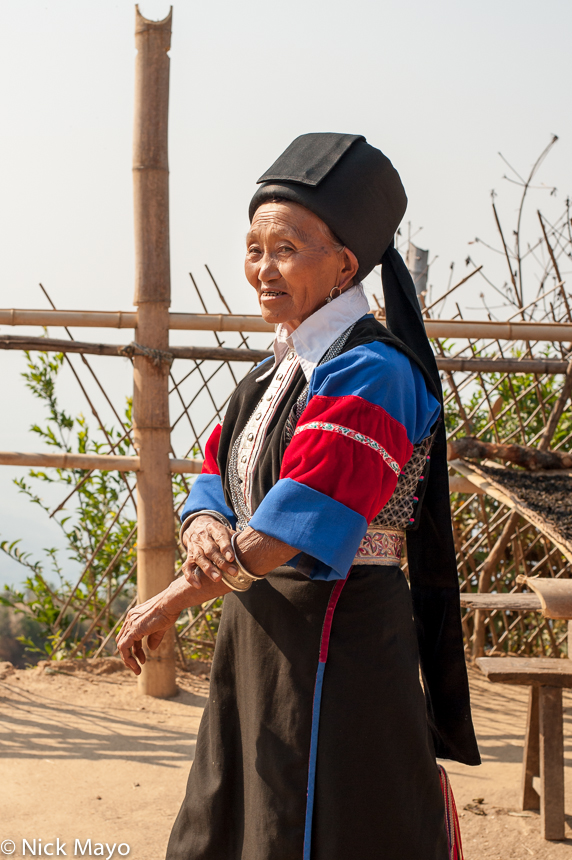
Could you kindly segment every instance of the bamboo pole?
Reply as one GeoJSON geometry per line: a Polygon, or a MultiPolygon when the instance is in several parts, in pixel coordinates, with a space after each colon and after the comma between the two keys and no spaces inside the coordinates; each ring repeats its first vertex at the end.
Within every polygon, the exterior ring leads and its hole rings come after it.
{"type": "Polygon", "coordinates": [[[479,339],[492,337],[496,340],[523,340],[556,341],[561,342],[570,340],[572,336],[572,325],[568,324],[552,323],[506,322],[495,321],[440,320],[425,320],[426,333],[430,337],[479,339]]]}
{"type": "Polygon", "coordinates": [[[48,326],[110,328],[128,328],[132,329],[136,326],[137,312],[68,310],[0,309],[0,324],[12,326],[48,326]]]}
{"type": "MultiPolygon", "coordinates": [[[[547,323],[499,321],[441,320],[425,319],[425,325],[428,336],[432,338],[445,338],[476,339],[491,338],[495,340],[521,341],[572,342],[572,323],[547,323]]],[[[0,309],[0,325],[17,326],[21,325],[132,328],[137,325],[137,314],[133,312],[28,310],[18,309],[0,309]]],[[[263,320],[261,316],[251,315],[170,313],[167,317],[168,328],[172,330],[258,332],[274,332],[274,327],[263,320]]],[[[373,315],[385,321],[376,310],[373,315]]]]}
{"type": "MultiPolygon", "coordinates": [[[[129,472],[128,471],[138,472],[142,469],[140,457],[113,455],[77,454],[64,452],[60,453],[24,452],[0,451],[0,465],[49,468],[92,470],[129,472]]],[[[168,464],[170,474],[197,474],[201,472],[203,460],[197,459],[169,458],[168,464]]]]}
{"type": "Polygon", "coordinates": [[[105,471],[137,471],[140,467],[139,457],[112,455],[80,454],[68,453],[47,453],[0,451],[0,465],[6,465],[30,467],[91,470],[98,469],[105,471]]]}
{"type": "Polygon", "coordinates": [[[274,332],[274,325],[265,322],[261,316],[256,316],[225,314],[200,314],[170,313],[169,318],[169,328],[175,330],[195,330],[249,332],[274,332]]]}
{"type": "MultiPolygon", "coordinates": [[[[138,307],[135,341],[146,349],[168,351],[169,342],[170,268],[169,223],[168,120],[170,47],[172,8],[166,18],[157,22],[144,19],[136,5],[135,45],[136,49],[133,161],[135,249],[135,289],[134,304],[138,307]]],[[[168,396],[169,361],[155,363],[143,355],[135,355],[133,408],[134,444],[139,453],[141,470],[137,475],[138,518],[137,563],[138,599],[143,602],[166,588],[174,578],[175,547],[172,488],[169,463],[170,431],[168,396]]],[[[145,647],[147,660],[139,677],[139,692],[159,698],[176,695],[174,636],[171,630],[155,652],[145,647]]]]}

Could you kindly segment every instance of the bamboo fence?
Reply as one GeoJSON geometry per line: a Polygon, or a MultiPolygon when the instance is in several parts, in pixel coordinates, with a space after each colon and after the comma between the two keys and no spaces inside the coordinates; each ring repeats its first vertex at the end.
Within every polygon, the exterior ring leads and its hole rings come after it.
{"type": "MultiPolygon", "coordinates": [[[[64,326],[69,338],[0,335],[0,348],[63,353],[110,450],[100,454],[0,452],[0,464],[75,470],[72,490],[53,512],[61,511],[92,473],[113,470],[121,475],[123,495],[107,529],[65,599],[54,597],[59,608],[51,630],[61,654],[97,656],[114,652],[114,637],[131,606],[161,591],[177,573],[184,559],[175,539],[178,509],[201,467],[206,439],[223,414],[235,386],[254,364],[267,356],[271,329],[260,317],[234,314],[208,267],[208,291],[191,275],[202,313],[170,313],[167,133],[171,12],[162,22],[147,21],[136,8],[136,74],[133,164],[136,248],[135,311],[44,310],[0,309],[0,324],[7,326],[64,326]],[[133,424],[124,420],[103,387],[87,355],[129,360],[133,366],[133,424]],[[137,523],[125,535],[120,548],[96,577],[93,572],[106,540],[128,502],[135,508],[137,523]],[[133,340],[123,345],[76,342],[68,327],[132,329],[133,340]],[[101,418],[100,409],[88,392],[87,379],[95,383],[100,397],[111,407],[120,426],[122,454],[101,418]],[[170,330],[212,331],[213,346],[170,346],[170,330]],[[112,576],[123,555],[134,559],[120,578],[112,576]]],[[[572,332],[571,297],[565,292],[559,262],[572,255],[569,210],[560,221],[550,225],[539,215],[544,253],[541,281],[534,301],[524,305],[520,249],[510,253],[502,237],[511,280],[504,294],[516,309],[509,320],[466,321],[458,305],[455,319],[443,320],[435,316],[435,306],[473,275],[483,277],[481,265],[432,303],[423,302],[427,331],[433,344],[444,387],[448,439],[469,435],[495,442],[516,442],[545,449],[571,450],[572,425],[567,430],[572,332]]],[[[546,532],[451,467],[450,486],[461,592],[519,593],[518,574],[570,577],[572,565],[546,532]]],[[[567,630],[563,622],[545,620],[533,611],[508,612],[467,608],[462,617],[468,656],[490,653],[562,655],[567,649],[567,630]]],[[[174,694],[176,658],[186,665],[195,658],[212,656],[222,601],[213,600],[182,615],[174,633],[145,664],[139,690],[159,698],[174,694]]]]}

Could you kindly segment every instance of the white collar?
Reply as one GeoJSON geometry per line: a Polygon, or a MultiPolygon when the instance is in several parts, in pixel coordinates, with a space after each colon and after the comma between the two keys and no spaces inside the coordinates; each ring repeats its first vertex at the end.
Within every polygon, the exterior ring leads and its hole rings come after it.
{"type": "Polygon", "coordinates": [[[287,323],[277,324],[273,347],[275,360],[271,368],[257,380],[261,381],[267,378],[281,361],[289,350],[293,349],[299,357],[301,367],[308,382],[320,360],[332,343],[349,327],[370,311],[369,304],[364,291],[363,285],[359,283],[345,291],[338,297],[316,311],[292,331],[287,323]]]}

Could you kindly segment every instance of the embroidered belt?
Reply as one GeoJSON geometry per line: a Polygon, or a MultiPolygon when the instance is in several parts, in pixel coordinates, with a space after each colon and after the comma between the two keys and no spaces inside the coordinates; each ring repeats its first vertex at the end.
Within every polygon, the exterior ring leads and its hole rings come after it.
{"type": "Polygon", "coordinates": [[[405,532],[378,528],[370,528],[362,540],[352,565],[361,565],[370,564],[390,566],[400,564],[403,545],[405,537],[405,532]]]}

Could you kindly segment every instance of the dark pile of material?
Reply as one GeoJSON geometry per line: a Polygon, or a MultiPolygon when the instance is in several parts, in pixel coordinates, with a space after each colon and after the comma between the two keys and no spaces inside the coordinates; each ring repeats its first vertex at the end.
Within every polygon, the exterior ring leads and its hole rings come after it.
{"type": "Polygon", "coordinates": [[[495,483],[514,495],[535,513],[553,526],[563,537],[566,541],[572,541],[572,476],[553,471],[540,473],[508,468],[497,468],[480,465],[478,470],[493,479],[495,483]]]}

